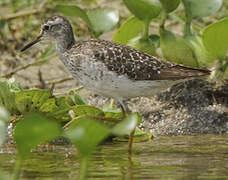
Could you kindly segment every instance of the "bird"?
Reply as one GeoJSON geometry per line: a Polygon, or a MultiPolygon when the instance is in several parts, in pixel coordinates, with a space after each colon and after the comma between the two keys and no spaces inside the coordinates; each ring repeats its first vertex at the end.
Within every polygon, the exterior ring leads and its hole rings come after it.
{"type": "Polygon", "coordinates": [[[83,86],[94,93],[115,99],[119,103],[123,113],[129,111],[124,102],[128,99],[136,97],[146,96],[146,97],[155,95],[180,82],[192,78],[210,75],[210,70],[187,67],[166,61],[159,58],[137,50],[132,47],[115,43],[111,41],[99,39],[80,40],[76,40],[74,34],[72,26],[69,20],[63,16],[56,15],[46,19],[42,24],[39,36],[23,47],[20,51],[24,51],[33,45],[44,40],[50,40],[55,42],[59,58],[72,76],[83,86]]]}

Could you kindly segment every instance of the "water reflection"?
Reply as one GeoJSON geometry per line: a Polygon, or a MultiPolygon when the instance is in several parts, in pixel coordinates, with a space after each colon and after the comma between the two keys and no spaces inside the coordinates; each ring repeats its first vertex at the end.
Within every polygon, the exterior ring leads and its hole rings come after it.
{"type": "MultiPolygon", "coordinates": [[[[216,179],[223,180],[228,179],[228,175],[227,171],[228,167],[228,135],[206,135],[202,136],[189,136],[165,137],[157,138],[150,142],[135,143],[132,157],[130,158],[127,152],[127,143],[121,143],[107,144],[99,146],[91,159],[91,163],[89,169],[89,174],[88,179],[157,179],[162,180],[173,179],[177,180],[182,179],[194,180],[199,179],[216,179]]],[[[69,145],[60,145],[56,146],[52,145],[46,145],[36,149],[28,160],[24,162],[22,175],[22,179],[58,179],[77,179],[79,171],[79,161],[77,151],[75,148],[69,145]]],[[[8,145],[0,150],[0,170],[9,174],[12,173],[14,163],[16,158],[14,146],[8,145]]]]}

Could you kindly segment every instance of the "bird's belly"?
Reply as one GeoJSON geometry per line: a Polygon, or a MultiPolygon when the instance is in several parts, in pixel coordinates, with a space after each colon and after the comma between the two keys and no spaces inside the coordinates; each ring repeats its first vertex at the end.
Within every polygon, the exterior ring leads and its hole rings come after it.
{"type": "Polygon", "coordinates": [[[75,67],[69,66],[67,67],[70,72],[77,81],[86,88],[94,92],[105,96],[110,97],[117,99],[122,98],[131,98],[141,96],[150,96],[158,93],[166,89],[176,83],[175,81],[168,81],[164,80],[158,81],[145,81],[137,80],[137,81],[129,79],[126,75],[119,75],[116,73],[107,69],[103,63],[87,61],[86,60],[81,63],[77,69],[75,67]]]}
{"type": "Polygon", "coordinates": [[[165,81],[166,80],[158,81],[134,81],[127,78],[126,76],[122,75],[120,76],[110,72],[104,72],[103,70],[102,74],[94,72],[89,74],[87,73],[89,72],[78,72],[75,76],[75,77],[79,82],[82,85],[86,88],[94,92],[108,97],[112,97],[116,99],[120,98],[131,98],[141,96],[151,96],[160,92],[175,84],[175,82],[165,81]]]}

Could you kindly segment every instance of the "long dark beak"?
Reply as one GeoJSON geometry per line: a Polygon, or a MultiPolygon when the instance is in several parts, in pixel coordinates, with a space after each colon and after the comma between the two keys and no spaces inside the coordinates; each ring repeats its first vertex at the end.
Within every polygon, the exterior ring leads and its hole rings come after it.
{"type": "Polygon", "coordinates": [[[23,52],[24,51],[35,44],[41,41],[41,39],[42,35],[40,35],[35,39],[33,40],[29,43],[24,46],[20,51],[23,52]]]}

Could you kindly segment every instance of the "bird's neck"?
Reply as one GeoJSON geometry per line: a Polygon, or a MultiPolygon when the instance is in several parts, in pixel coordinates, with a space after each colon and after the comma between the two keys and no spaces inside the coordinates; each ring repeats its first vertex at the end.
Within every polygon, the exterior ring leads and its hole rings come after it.
{"type": "Polygon", "coordinates": [[[56,39],[56,48],[58,52],[59,53],[61,53],[59,54],[63,53],[68,50],[75,44],[75,40],[74,35],[73,33],[69,33],[64,36],[61,36],[56,39]]]}

